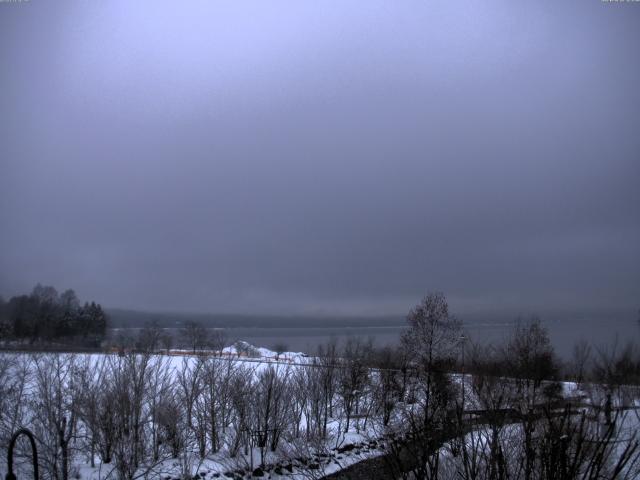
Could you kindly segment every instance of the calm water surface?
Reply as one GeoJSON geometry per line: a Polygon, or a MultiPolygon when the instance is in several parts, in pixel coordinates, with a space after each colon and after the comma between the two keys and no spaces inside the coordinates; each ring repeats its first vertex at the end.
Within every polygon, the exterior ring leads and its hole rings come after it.
{"type": "MultiPolygon", "coordinates": [[[[397,345],[405,328],[397,324],[392,326],[326,327],[252,327],[224,328],[227,345],[239,340],[243,340],[260,347],[272,348],[276,345],[283,344],[290,351],[298,351],[313,354],[317,351],[318,346],[326,344],[334,338],[339,344],[349,337],[358,337],[366,340],[371,339],[375,346],[397,345]]],[[[610,347],[616,343],[620,347],[631,341],[640,343],[640,327],[635,319],[615,319],[609,320],[582,318],[580,319],[542,320],[543,325],[547,327],[553,346],[560,357],[567,359],[571,357],[574,345],[580,341],[586,341],[598,348],[610,347]]],[[[514,322],[468,322],[464,327],[466,335],[473,341],[483,343],[499,343],[508,338],[514,327],[514,322]]],[[[135,336],[139,330],[135,328],[119,328],[112,331],[135,336]]],[[[178,329],[167,329],[173,332],[177,343],[179,338],[178,329]]]]}
{"type": "MultiPolygon", "coordinates": [[[[231,341],[241,339],[258,346],[271,347],[277,344],[285,344],[289,350],[314,353],[319,345],[325,344],[335,337],[339,342],[345,337],[354,336],[366,339],[371,338],[375,345],[380,346],[397,344],[405,328],[392,325],[391,327],[329,328],[232,328],[226,329],[227,338],[231,341]]],[[[582,319],[542,322],[549,330],[552,343],[558,355],[564,358],[570,358],[574,346],[578,341],[585,340],[598,347],[609,347],[615,343],[622,346],[629,341],[640,342],[640,328],[635,320],[613,320],[609,321],[582,319]]],[[[465,331],[469,338],[479,342],[500,342],[507,338],[513,329],[513,322],[491,324],[487,323],[477,323],[465,325],[465,331]]]]}

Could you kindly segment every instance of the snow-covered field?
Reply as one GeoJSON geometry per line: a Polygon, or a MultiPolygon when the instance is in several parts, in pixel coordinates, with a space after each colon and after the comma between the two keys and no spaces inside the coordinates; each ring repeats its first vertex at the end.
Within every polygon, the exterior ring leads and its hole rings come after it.
{"type": "MultiPolygon", "coordinates": [[[[420,409],[420,385],[405,384],[399,393],[397,373],[369,368],[353,359],[310,357],[300,352],[276,352],[240,341],[217,352],[176,350],[146,355],[125,352],[93,354],[46,354],[0,353],[0,439],[6,448],[10,434],[22,425],[32,430],[38,439],[42,477],[63,480],[65,470],[76,480],[134,479],[165,480],[268,478],[320,478],[363,460],[389,453],[386,435],[417,419],[413,412],[420,409]],[[68,467],[64,468],[64,455],[68,456],[68,467]]],[[[492,379],[496,383],[483,387],[470,375],[448,374],[454,400],[464,397],[462,407],[467,421],[480,420],[480,425],[460,439],[444,444],[440,451],[444,479],[459,466],[459,449],[472,448],[479,459],[491,457],[491,433],[478,411],[512,387],[510,379],[492,379]]],[[[607,451],[615,458],[636,434],[639,425],[637,388],[618,388],[610,406],[625,412],[619,419],[614,446],[607,451]]],[[[590,417],[588,425],[600,426],[607,398],[603,386],[560,382],[559,397],[572,402],[590,417]]],[[[517,463],[522,456],[522,426],[516,423],[503,425],[498,435],[501,444],[511,447],[510,459],[517,463]]],[[[0,476],[7,473],[3,454],[0,458],[0,476]]],[[[24,462],[17,468],[26,475],[24,462]]]]}
{"type": "MultiPolygon", "coordinates": [[[[314,387],[313,382],[322,378],[319,360],[297,352],[276,352],[239,342],[218,352],[194,352],[175,350],[152,356],[143,364],[141,355],[97,354],[60,355],[54,354],[1,354],[2,362],[6,365],[3,378],[5,395],[4,407],[17,400],[21,406],[2,418],[2,440],[5,447],[10,432],[22,424],[33,430],[38,439],[45,471],[60,469],[60,453],[56,447],[59,438],[52,430],[75,417],[74,431],[69,435],[70,471],[74,478],[98,480],[121,477],[123,469],[117,458],[117,446],[112,446],[111,459],[107,462],[96,444],[107,442],[99,424],[93,425],[87,397],[105,397],[105,402],[96,401],[92,409],[104,409],[103,416],[120,421],[122,417],[112,410],[122,408],[122,399],[110,402],[109,392],[111,383],[135,379],[126,376],[140,374],[146,385],[139,411],[144,456],[152,458],[142,462],[131,478],[241,478],[262,473],[269,478],[319,478],[364,459],[383,453],[376,441],[377,422],[366,391],[358,395],[362,398],[349,398],[357,410],[367,408],[367,416],[353,413],[347,428],[339,394],[332,385],[331,398],[314,407],[326,410],[326,434],[317,434],[322,425],[310,420],[309,394],[300,390],[314,387]],[[212,448],[210,436],[211,421],[201,418],[209,409],[209,414],[221,416],[216,448],[212,448]],[[274,446],[266,445],[260,448],[260,430],[277,430],[279,437],[274,446]],[[173,412],[179,419],[164,420],[162,408],[167,403],[175,403],[178,408],[173,412]],[[180,444],[173,454],[167,445],[173,441],[180,444]],[[209,397],[205,393],[211,381],[216,385],[209,397]],[[204,442],[204,456],[199,455],[199,441],[204,442]],[[232,384],[238,389],[245,388],[249,391],[232,391],[232,384]],[[272,395],[279,396],[277,400],[265,398],[272,395]],[[168,434],[174,428],[183,432],[168,434]],[[86,387],[87,392],[81,392],[80,384],[86,387]]],[[[135,385],[123,386],[128,397],[136,397],[135,385]]],[[[6,475],[6,465],[2,456],[0,475],[6,475]]]]}

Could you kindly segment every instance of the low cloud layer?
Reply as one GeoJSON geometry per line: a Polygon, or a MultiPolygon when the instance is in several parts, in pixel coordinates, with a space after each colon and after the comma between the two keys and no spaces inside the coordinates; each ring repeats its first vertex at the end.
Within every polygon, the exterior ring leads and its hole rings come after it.
{"type": "Polygon", "coordinates": [[[75,288],[81,298],[94,298],[111,307],[212,312],[372,314],[404,312],[428,290],[444,290],[458,309],[638,308],[640,293],[640,5],[594,1],[486,2],[291,1],[271,2],[150,1],[0,3],[0,108],[3,120],[0,137],[0,294],[7,296],[29,290],[37,282],[75,288]]]}

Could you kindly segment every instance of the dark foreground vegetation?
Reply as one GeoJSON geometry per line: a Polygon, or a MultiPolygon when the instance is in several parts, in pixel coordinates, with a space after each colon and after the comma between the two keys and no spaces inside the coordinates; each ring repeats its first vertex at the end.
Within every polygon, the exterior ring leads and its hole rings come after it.
{"type": "Polygon", "coordinates": [[[196,325],[186,326],[183,333],[198,354],[179,358],[163,355],[161,329],[149,325],[136,343],[138,351],[96,355],[58,354],[5,354],[0,357],[0,444],[6,448],[10,434],[23,424],[36,433],[42,472],[45,479],[95,478],[150,479],[238,478],[295,473],[300,478],[321,478],[355,452],[378,457],[356,464],[330,478],[477,479],[595,479],[638,478],[640,474],[640,449],[636,430],[640,424],[637,407],[640,401],[640,355],[635,347],[598,349],[585,344],[577,344],[572,362],[558,362],[545,329],[535,320],[519,323],[501,345],[478,345],[461,335],[461,324],[450,315],[444,295],[430,294],[407,315],[407,329],[399,348],[374,349],[370,342],[354,339],[326,344],[304,365],[245,363],[242,357],[221,356],[218,350],[202,352],[200,342],[205,332],[196,325]]]}

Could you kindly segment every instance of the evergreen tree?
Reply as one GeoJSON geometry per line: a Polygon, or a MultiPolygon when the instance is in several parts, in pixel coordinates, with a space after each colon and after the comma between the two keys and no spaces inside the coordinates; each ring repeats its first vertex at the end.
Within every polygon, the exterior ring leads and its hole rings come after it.
{"type": "Polygon", "coordinates": [[[7,304],[3,299],[0,303],[0,338],[14,337],[18,339],[45,340],[56,338],[69,338],[80,337],[90,341],[94,345],[99,344],[106,334],[107,317],[100,305],[94,302],[86,303],[81,307],[77,296],[73,290],[69,289],[59,295],[55,288],[38,284],[33,290],[31,294],[12,297],[7,304]]]}

